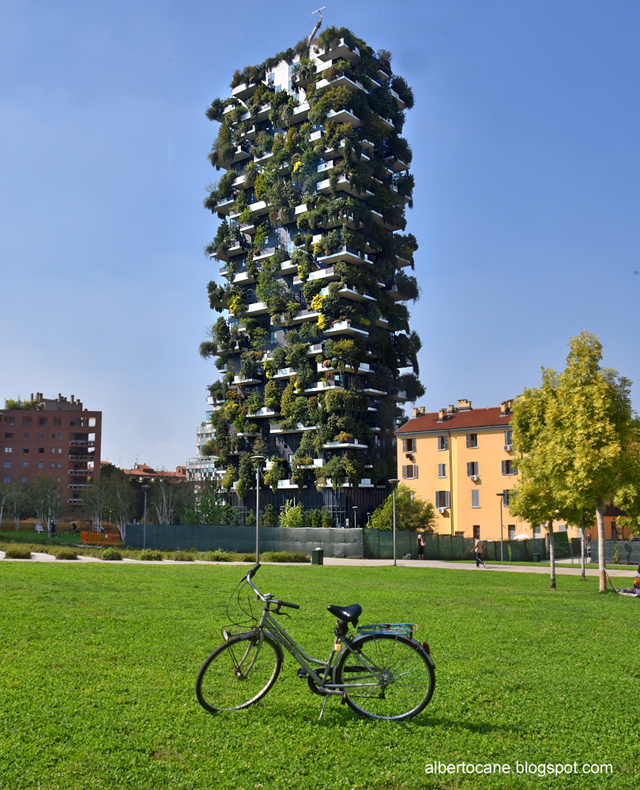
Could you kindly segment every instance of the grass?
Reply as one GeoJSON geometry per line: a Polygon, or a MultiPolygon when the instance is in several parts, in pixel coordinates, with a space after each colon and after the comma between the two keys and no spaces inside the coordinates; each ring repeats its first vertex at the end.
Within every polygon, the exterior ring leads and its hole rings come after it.
{"type": "Polygon", "coordinates": [[[598,579],[559,578],[559,590],[551,593],[546,576],[396,567],[263,566],[256,579],[260,589],[302,605],[284,625],[311,655],[326,657],[332,642],[333,619],[325,610],[328,603],[364,605],[363,622],[416,621],[420,627],[416,637],[429,640],[436,662],[437,685],[432,704],[412,722],[395,724],[362,719],[336,700],[329,700],[322,723],[317,722],[322,700],[309,692],[290,656],[274,689],[264,700],[246,711],[214,717],[199,708],[192,688],[201,662],[221,640],[219,628],[226,623],[224,603],[244,569],[226,565],[145,565],[2,562],[0,608],[0,785],[15,790],[41,788],[154,790],[217,787],[227,790],[325,789],[407,790],[417,788],[597,788],[604,782],[616,790],[636,789],[640,751],[636,723],[640,699],[637,648],[638,602],[615,595],[598,595],[598,579]],[[612,763],[614,774],[607,779],[582,775],[560,779],[529,776],[425,775],[426,763],[478,762],[507,763],[612,763]]]}

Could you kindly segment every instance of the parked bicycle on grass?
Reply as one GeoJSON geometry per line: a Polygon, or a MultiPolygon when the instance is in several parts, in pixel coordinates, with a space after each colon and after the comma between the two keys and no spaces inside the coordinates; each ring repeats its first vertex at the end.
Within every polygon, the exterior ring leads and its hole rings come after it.
{"type": "Polygon", "coordinates": [[[338,697],[358,714],[374,718],[399,721],[413,717],[425,708],[431,699],[435,685],[435,665],[426,642],[421,644],[413,636],[414,624],[378,624],[357,626],[363,608],[359,605],[343,606],[330,605],[326,609],[337,618],[331,653],[326,661],[310,657],[273,617],[284,613],[281,608],[300,609],[299,605],[275,599],[270,593],[261,594],[252,581],[260,566],[258,562],[241,580],[227,602],[227,614],[233,622],[222,630],[225,642],[210,654],[202,666],[196,680],[196,694],[201,705],[211,713],[243,709],[263,698],[273,686],[283,665],[285,649],[299,664],[298,677],[307,681],[311,692],[324,697],[320,719],[329,698],[338,697]],[[233,615],[231,609],[237,605],[241,615],[233,615]]]}

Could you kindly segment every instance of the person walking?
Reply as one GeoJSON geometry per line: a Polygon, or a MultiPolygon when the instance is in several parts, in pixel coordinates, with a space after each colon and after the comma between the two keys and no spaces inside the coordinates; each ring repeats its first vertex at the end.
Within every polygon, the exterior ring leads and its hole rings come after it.
{"type": "Polygon", "coordinates": [[[417,540],[417,544],[418,560],[424,560],[424,549],[425,543],[422,534],[419,534],[417,540]]]}
{"type": "Polygon", "coordinates": [[[471,552],[475,552],[476,567],[480,567],[481,564],[484,569],[486,566],[482,556],[483,552],[483,544],[479,536],[475,539],[474,546],[471,552]]]}

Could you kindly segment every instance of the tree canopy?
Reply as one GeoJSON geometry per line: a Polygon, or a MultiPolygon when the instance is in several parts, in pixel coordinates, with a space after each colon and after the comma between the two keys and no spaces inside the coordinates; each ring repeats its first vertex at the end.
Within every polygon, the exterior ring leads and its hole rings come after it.
{"type": "Polygon", "coordinates": [[[543,367],[541,387],[524,390],[514,403],[512,424],[514,450],[522,455],[516,462],[520,475],[510,512],[536,524],[562,519],[574,525],[597,523],[599,537],[600,589],[606,589],[604,562],[604,504],[625,491],[627,506],[640,502],[640,479],[634,477],[640,467],[637,461],[638,421],[633,412],[630,397],[630,382],[614,370],[601,367],[602,347],[597,336],[584,332],[571,340],[566,369],[559,374],[543,367]]]}
{"type": "MultiPolygon", "coordinates": [[[[435,523],[435,506],[430,502],[419,499],[409,487],[403,485],[399,485],[396,492],[396,530],[414,531],[421,529],[432,530],[435,523]]],[[[393,494],[390,494],[382,505],[375,510],[369,522],[368,527],[383,530],[391,530],[393,526],[393,494]]]]}

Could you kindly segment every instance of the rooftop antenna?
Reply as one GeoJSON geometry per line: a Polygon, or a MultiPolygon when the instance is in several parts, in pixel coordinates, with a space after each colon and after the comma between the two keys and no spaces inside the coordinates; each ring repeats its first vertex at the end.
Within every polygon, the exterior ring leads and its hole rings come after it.
{"type": "Polygon", "coordinates": [[[314,14],[319,12],[320,17],[316,24],[307,41],[307,46],[310,46],[323,22],[322,11],[327,7],[324,6],[311,13],[314,14]]]}

